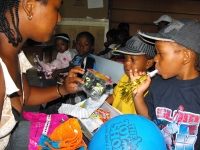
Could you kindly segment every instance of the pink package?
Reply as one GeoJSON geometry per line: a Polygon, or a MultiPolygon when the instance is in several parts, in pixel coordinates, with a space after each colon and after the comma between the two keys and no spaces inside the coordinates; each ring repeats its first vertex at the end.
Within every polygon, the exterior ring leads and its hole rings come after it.
{"type": "Polygon", "coordinates": [[[44,134],[48,135],[52,133],[54,129],[58,126],[63,122],[69,119],[66,114],[54,114],[48,115],[43,113],[29,112],[23,111],[22,113],[25,119],[31,121],[30,131],[29,135],[29,139],[28,150],[38,150],[38,142],[41,135],[44,134]]]}

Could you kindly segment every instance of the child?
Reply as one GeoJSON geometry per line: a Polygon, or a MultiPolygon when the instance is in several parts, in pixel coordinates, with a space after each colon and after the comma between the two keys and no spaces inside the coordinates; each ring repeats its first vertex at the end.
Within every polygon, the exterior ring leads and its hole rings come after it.
{"type": "Polygon", "coordinates": [[[104,58],[108,58],[112,57],[107,54],[114,49],[117,44],[116,43],[116,34],[117,30],[113,28],[114,29],[110,29],[106,34],[107,41],[104,43],[105,49],[97,54],[97,56],[99,56],[104,58]]]}
{"type": "MultiPolygon", "coordinates": [[[[126,29],[118,29],[116,33],[116,39],[119,46],[120,44],[120,47],[124,47],[127,41],[131,38],[129,34],[126,29]]],[[[111,55],[110,59],[118,62],[124,63],[124,58],[122,54],[118,54],[120,55],[111,55]]],[[[112,51],[111,52],[112,54],[112,51]]]]}
{"type": "Polygon", "coordinates": [[[126,30],[126,31],[129,35],[130,30],[130,26],[129,23],[121,22],[118,24],[118,28],[116,29],[121,30],[126,30]]]}
{"type": "Polygon", "coordinates": [[[84,69],[91,68],[96,70],[96,67],[95,58],[90,54],[91,52],[94,48],[94,36],[90,33],[85,31],[80,33],[79,33],[76,38],[76,50],[78,53],[78,55],[75,55],[71,62],[70,61],[70,66],[66,68],[55,70],[54,73],[55,75],[59,75],[57,74],[68,72],[70,68],[73,68],[75,66],[81,66],[81,68],[86,68],[84,69]]]}
{"type": "MultiPolygon", "coordinates": [[[[76,49],[78,53],[73,59],[71,63],[72,63],[73,66],[80,66],[85,69],[90,68],[95,69],[96,71],[96,66],[95,59],[90,53],[94,47],[94,40],[95,42],[94,36],[90,33],[85,31],[80,33],[79,33],[76,38],[76,49]]],[[[62,100],[59,99],[55,101],[48,103],[45,109],[44,109],[40,111],[46,113],[50,114],[54,113],[58,113],[58,110],[62,103],[73,104],[79,103],[87,98],[87,96],[85,92],[81,91],[74,94],[70,94],[66,96],[63,100],[63,97],[62,100]]],[[[67,69],[65,67],[64,69],[61,69],[55,70],[60,73],[66,72],[67,69]]],[[[81,75],[78,76],[81,77],[81,75]]]]}
{"type": "Polygon", "coordinates": [[[95,58],[90,54],[94,48],[94,42],[95,40],[93,35],[89,32],[84,31],[84,32],[79,33],[76,38],[76,49],[78,53],[77,57],[76,55],[73,62],[73,64],[76,66],[81,66],[81,68],[85,68],[85,69],[89,68],[97,70],[96,69],[96,67],[95,58]]]}
{"type": "Polygon", "coordinates": [[[121,78],[117,85],[114,89],[114,91],[112,95],[110,95],[106,101],[123,113],[126,114],[136,114],[136,112],[134,106],[134,105],[131,100],[133,99],[127,100],[122,100],[122,94],[121,96],[122,90],[122,86],[130,80],[129,78],[130,70],[138,69],[138,70],[142,71],[147,72],[147,70],[153,66],[153,58],[155,55],[155,49],[153,45],[149,44],[144,42],[139,39],[138,35],[136,35],[127,41],[126,45],[118,50],[113,51],[114,54],[119,53],[125,54],[124,68],[125,72],[125,73],[121,78]]]}
{"type": "MultiPolygon", "coordinates": [[[[40,70],[44,72],[46,79],[52,78],[52,72],[57,69],[65,68],[69,66],[69,63],[72,59],[77,53],[76,50],[68,49],[69,45],[70,39],[68,35],[64,33],[60,33],[60,34],[55,35],[55,43],[56,49],[58,52],[55,60],[50,63],[45,63],[42,61],[41,61],[36,57],[34,57],[34,61],[36,65],[40,70]]],[[[68,74],[66,73],[62,75],[66,76],[68,74]]]]}
{"type": "MultiPolygon", "coordinates": [[[[168,149],[183,149],[200,150],[200,135],[198,131],[199,130],[200,116],[200,78],[199,74],[200,68],[200,25],[197,20],[183,19],[174,20],[156,34],[157,33],[138,33],[146,40],[156,40],[155,43],[157,54],[154,59],[156,63],[155,67],[158,71],[158,76],[154,78],[150,86],[150,76],[146,81],[141,84],[138,89],[134,101],[137,113],[153,120],[158,126],[162,130],[168,149]],[[145,98],[143,96],[149,85],[149,91],[145,98]]],[[[134,71],[134,77],[142,74],[134,71]]]]}
{"type": "MultiPolygon", "coordinates": [[[[94,43],[95,39],[93,35],[89,32],[84,31],[79,33],[76,38],[76,49],[78,53],[78,55],[74,57],[73,61],[73,65],[76,66],[82,66],[80,67],[86,69],[90,68],[96,70],[96,67],[95,58],[90,54],[91,52],[94,48],[94,43]]],[[[82,91],[77,93],[68,95],[68,97],[66,101],[66,103],[71,104],[75,104],[80,102],[86,99],[87,97],[86,93],[82,91]]],[[[80,78],[83,75],[79,75],[80,78]]]]}

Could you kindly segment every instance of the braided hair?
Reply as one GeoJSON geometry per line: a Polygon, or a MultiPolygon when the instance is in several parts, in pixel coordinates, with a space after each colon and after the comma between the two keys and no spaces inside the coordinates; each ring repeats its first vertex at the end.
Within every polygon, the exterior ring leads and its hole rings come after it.
{"type": "MultiPolygon", "coordinates": [[[[0,0],[0,32],[4,33],[7,36],[8,40],[9,43],[13,43],[11,44],[15,47],[20,43],[18,42],[22,42],[22,36],[19,30],[19,13],[18,15],[19,4],[20,0],[0,0]],[[12,29],[10,28],[10,24],[5,16],[5,15],[7,11],[9,12],[12,20],[12,24],[14,27],[14,29],[12,29]]],[[[47,1],[49,0],[38,0],[36,1],[41,1],[42,4],[47,4],[47,1]]]]}
{"type": "Polygon", "coordinates": [[[22,40],[22,36],[20,32],[18,27],[19,25],[19,21],[18,8],[20,0],[0,0],[0,32],[4,33],[7,36],[9,44],[10,43],[12,43],[13,46],[17,46],[19,42],[23,41],[22,40]],[[12,29],[11,30],[10,25],[5,15],[7,11],[9,11],[12,21],[12,23],[14,27],[14,29],[12,29]],[[15,35],[16,33],[16,37],[15,35]]]}

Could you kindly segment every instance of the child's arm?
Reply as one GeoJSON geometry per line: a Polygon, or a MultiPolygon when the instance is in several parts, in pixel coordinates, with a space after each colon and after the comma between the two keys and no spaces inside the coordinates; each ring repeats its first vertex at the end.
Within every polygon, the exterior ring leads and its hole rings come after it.
{"type": "Polygon", "coordinates": [[[137,93],[134,99],[134,103],[137,114],[145,117],[149,119],[151,119],[151,118],[148,114],[148,109],[146,104],[144,100],[144,93],[137,93]]]}
{"type": "Polygon", "coordinates": [[[69,72],[68,66],[67,68],[59,69],[54,70],[52,74],[51,75],[53,78],[58,76],[60,73],[64,73],[69,72]]]}
{"type": "Polygon", "coordinates": [[[114,100],[112,93],[111,96],[110,94],[106,100],[106,102],[112,105],[112,104],[114,100]]]}
{"type": "MultiPolygon", "coordinates": [[[[141,115],[147,118],[151,119],[148,114],[148,109],[145,101],[144,100],[144,96],[150,84],[151,80],[150,76],[148,76],[147,79],[140,84],[139,87],[138,87],[134,90],[133,91],[134,103],[136,111],[138,115],[141,115]]],[[[130,77],[132,82],[133,81],[139,77],[145,74],[144,72],[137,73],[137,70],[135,70],[134,73],[130,72],[130,77]]]]}

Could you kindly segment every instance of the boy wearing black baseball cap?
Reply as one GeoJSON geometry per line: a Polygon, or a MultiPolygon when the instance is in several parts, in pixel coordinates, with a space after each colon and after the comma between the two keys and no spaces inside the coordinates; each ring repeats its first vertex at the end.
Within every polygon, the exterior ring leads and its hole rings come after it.
{"type": "Polygon", "coordinates": [[[114,89],[113,94],[108,97],[106,101],[116,108],[124,114],[136,114],[136,112],[132,98],[128,99],[123,99],[122,93],[122,89],[125,84],[131,81],[129,76],[131,71],[137,69],[138,71],[142,71],[147,72],[148,69],[152,67],[154,63],[153,58],[155,55],[155,48],[153,44],[150,44],[145,42],[140,39],[138,35],[136,35],[129,39],[126,44],[125,47],[121,47],[116,50],[112,50],[114,55],[120,54],[124,54],[125,59],[124,60],[124,66],[125,74],[122,76],[117,85],[114,89]]]}
{"type": "MultiPolygon", "coordinates": [[[[199,74],[200,68],[200,26],[199,21],[187,19],[178,19],[173,21],[157,33],[145,33],[139,32],[139,35],[146,41],[155,42],[157,54],[154,58],[155,63],[156,61],[155,67],[158,71],[158,76],[151,81],[149,76],[146,81],[141,84],[137,90],[132,93],[137,93],[134,100],[135,107],[138,114],[149,118],[156,123],[163,133],[168,149],[183,149],[200,150],[200,134],[198,133],[200,120],[200,78],[199,74]],[[148,92],[144,99],[143,95],[148,88],[148,92]]],[[[138,76],[140,73],[133,72],[132,81],[134,76],[138,76]]]]}

